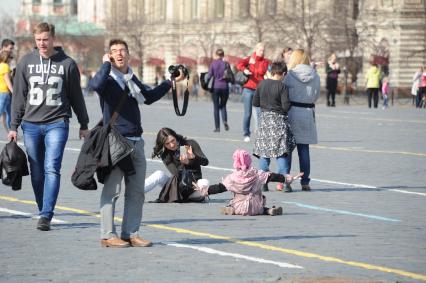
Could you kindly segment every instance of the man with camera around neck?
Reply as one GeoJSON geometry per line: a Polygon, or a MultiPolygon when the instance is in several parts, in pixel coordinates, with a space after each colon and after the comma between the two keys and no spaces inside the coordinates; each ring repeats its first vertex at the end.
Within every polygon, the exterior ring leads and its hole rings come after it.
{"type": "MultiPolygon", "coordinates": [[[[99,94],[102,111],[104,125],[108,124],[123,95],[127,95],[123,105],[119,111],[114,125],[118,132],[127,139],[134,149],[131,158],[136,174],[126,177],[121,169],[117,166],[106,176],[100,202],[101,210],[101,246],[106,247],[147,247],[153,244],[149,241],[141,238],[138,233],[142,217],[142,210],[145,197],[144,192],[144,183],[146,172],[146,160],[144,150],[144,141],[142,137],[141,116],[138,103],[151,104],[160,99],[170,90],[172,84],[170,80],[165,81],[155,88],[151,89],[141,83],[129,66],[130,55],[127,43],[121,39],[112,39],[109,44],[109,52],[103,56],[103,63],[90,83],[91,88],[99,94]],[[121,232],[121,238],[117,236],[114,223],[114,217],[115,203],[119,196],[123,177],[125,177],[125,194],[123,218],[121,232]]],[[[182,81],[185,77],[181,74],[175,80],[182,81]]]]}

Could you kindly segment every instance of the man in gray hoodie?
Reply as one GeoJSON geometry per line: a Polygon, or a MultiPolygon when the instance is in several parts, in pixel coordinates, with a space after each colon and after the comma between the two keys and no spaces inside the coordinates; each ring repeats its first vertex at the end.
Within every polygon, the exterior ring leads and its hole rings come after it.
{"type": "Polygon", "coordinates": [[[71,108],[76,113],[80,127],[80,139],[88,133],[88,116],[80,85],[80,76],[76,63],[59,48],[54,47],[55,28],[52,24],[40,23],[33,30],[36,47],[33,51],[23,57],[17,67],[14,83],[11,117],[11,130],[8,135],[9,139],[17,140],[17,130],[20,125],[23,131],[24,141],[30,165],[32,187],[39,210],[40,218],[37,224],[37,229],[44,231],[50,230],[50,223],[54,213],[54,209],[60,188],[60,171],[64,151],[69,132],[69,119],[72,115],[71,108]]]}

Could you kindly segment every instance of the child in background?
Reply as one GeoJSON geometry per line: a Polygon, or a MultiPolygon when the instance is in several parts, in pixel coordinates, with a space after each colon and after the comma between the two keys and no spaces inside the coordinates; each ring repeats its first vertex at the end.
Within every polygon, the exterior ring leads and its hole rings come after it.
{"type": "Polygon", "coordinates": [[[388,107],[388,97],[390,88],[389,87],[389,79],[387,76],[383,78],[382,88],[383,104],[383,109],[389,108],[388,107]]]}
{"type": "Polygon", "coordinates": [[[271,182],[281,182],[290,183],[304,174],[302,173],[294,176],[278,174],[270,172],[265,172],[257,169],[251,166],[252,160],[249,153],[245,150],[237,149],[233,155],[233,166],[235,171],[224,178],[222,183],[208,187],[208,186],[199,182],[194,185],[195,189],[200,191],[201,194],[206,194],[210,188],[221,185],[225,186],[227,190],[232,192],[234,195],[228,206],[220,208],[221,213],[227,215],[269,215],[273,216],[282,214],[282,208],[273,206],[272,208],[265,207],[266,199],[262,194],[262,185],[271,182]]]}

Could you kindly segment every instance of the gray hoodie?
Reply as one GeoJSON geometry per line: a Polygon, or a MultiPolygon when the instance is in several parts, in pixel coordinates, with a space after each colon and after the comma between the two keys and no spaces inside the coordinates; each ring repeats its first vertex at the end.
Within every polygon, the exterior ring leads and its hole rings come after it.
{"type": "Polygon", "coordinates": [[[12,100],[11,123],[11,130],[16,131],[23,120],[34,123],[49,123],[57,121],[61,119],[67,119],[72,116],[71,107],[76,113],[81,129],[87,129],[89,120],[84,100],[80,86],[80,75],[76,63],[69,57],[65,54],[61,48],[55,47],[54,52],[51,57],[47,59],[41,58],[38,49],[35,49],[30,53],[24,56],[19,63],[16,69],[16,74],[14,78],[14,84],[12,100]]]}
{"type": "MultiPolygon", "coordinates": [[[[291,102],[297,102],[301,103],[314,104],[319,97],[320,93],[320,79],[317,73],[310,65],[300,64],[288,72],[284,80],[284,84],[288,87],[289,97],[291,102]]],[[[288,113],[290,125],[296,140],[296,143],[301,144],[314,144],[318,143],[315,119],[315,115],[314,108],[309,108],[294,106],[293,104],[288,113]]]]}

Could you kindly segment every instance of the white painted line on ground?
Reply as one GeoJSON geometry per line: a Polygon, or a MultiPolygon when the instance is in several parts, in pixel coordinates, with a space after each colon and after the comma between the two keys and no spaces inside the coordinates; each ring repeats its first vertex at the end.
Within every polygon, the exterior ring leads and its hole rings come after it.
{"type": "MultiPolygon", "coordinates": [[[[24,216],[30,218],[36,219],[41,218],[37,215],[33,215],[35,214],[19,211],[13,210],[2,207],[0,207],[0,212],[8,213],[10,214],[24,216]]],[[[62,224],[67,223],[67,221],[60,220],[56,218],[51,219],[51,223],[62,224]]]]}
{"type": "MultiPolygon", "coordinates": [[[[373,189],[379,189],[378,187],[369,185],[359,184],[354,184],[350,183],[340,182],[329,180],[311,178],[312,181],[317,181],[315,182],[334,184],[338,185],[342,185],[352,187],[362,188],[373,189]]],[[[229,172],[233,172],[233,169],[220,167],[212,166],[206,166],[202,168],[204,168],[214,170],[229,172]]],[[[424,193],[412,192],[403,190],[393,189],[392,189],[388,191],[391,191],[400,193],[413,194],[425,196],[426,196],[426,194],[424,193]]],[[[162,163],[162,161],[160,160],[151,159],[147,158],[147,162],[162,163]]],[[[79,149],[67,147],[64,149],[71,151],[78,152],[82,151],[79,149]]],[[[19,146],[23,146],[23,143],[18,142],[19,146]]],[[[5,143],[7,142],[0,141],[0,143],[5,143]]]]}
{"type": "Polygon", "coordinates": [[[330,212],[341,214],[356,216],[374,219],[377,220],[387,221],[392,222],[400,222],[401,220],[385,217],[375,215],[367,214],[360,213],[342,210],[333,209],[315,206],[301,203],[297,202],[282,201],[282,203],[289,204],[293,204],[300,207],[316,210],[330,212]]]}
{"type": "Polygon", "coordinates": [[[210,254],[212,254],[229,257],[233,257],[239,259],[261,263],[276,265],[280,267],[289,268],[303,269],[303,267],[283,262],[282,262],[267,260],[260,258],[242,255],[240,254],[224,252],[222,251],[200,246],[180,244],[172,242],[169,242],[164,244],[175,247],[182,248],[187,248],[191,249],[210,254]]]}
{"type": "Polygon", "coordinates": [[[323,183],[327,183],[341,185],[353,187],[366,188],[373,189],[377,189],[378,187],[367,185],[360,184],[356,184],[340,182],[333,181],[329,180],[317,179],[312,178],[311,180],[323,183]]]}
{"type": "Polygon", "coordinates": [[[390,191],[399,192],[399,193],[412,194],[424,196],[426,196],[426,193],[414,192],[404,190],[394,189],[390,189],[390,191]]]}

